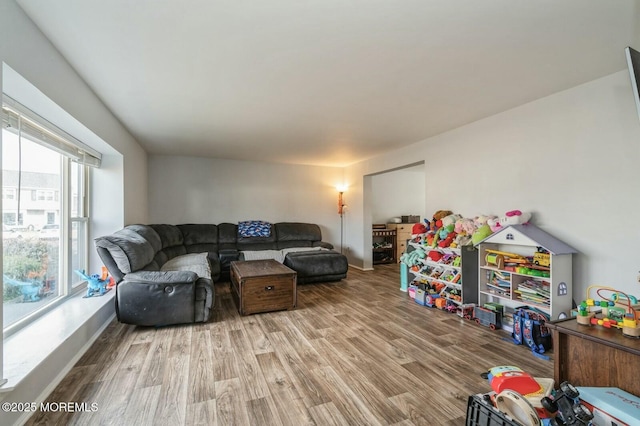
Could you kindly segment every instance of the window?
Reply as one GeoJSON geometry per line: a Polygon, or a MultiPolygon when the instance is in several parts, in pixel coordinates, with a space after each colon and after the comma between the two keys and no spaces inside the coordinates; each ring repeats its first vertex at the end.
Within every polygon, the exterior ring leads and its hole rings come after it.
{"type": "Polygon", "coordinates": [[[15,198],[16,191],[15,188],[11,188],[3,187],[3,188],[2,192],[3,200],[14,200],[15,198]]]}
{"type": "Polygon", "coordinates": [[[2,106],[2,157],[3,191],[2,215],[3,221],[3,323],[5,336],[27,324],[36,317],[57,305],[60,301],[72,294],[84,281],[73,270],[86,270],[88,261],[87,242],[89,218],[87,206],[88,194],[89,165],[99,166],[99,154],[89,153],[81,143],[5,95],[2,106]]]}

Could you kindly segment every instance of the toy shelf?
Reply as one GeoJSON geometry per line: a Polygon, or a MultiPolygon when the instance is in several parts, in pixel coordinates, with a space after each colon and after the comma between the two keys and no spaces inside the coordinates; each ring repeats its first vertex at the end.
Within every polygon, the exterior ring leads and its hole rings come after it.
{"type": "MultiPolygon", "coordinates": [[[[571,316],[572,302],[572,254],[577,251],[534,225],[514,225],[503,228],[477,244],[478,250],[479,278],[479,303],[497,302],[508,308],[514,308],[524,305],[533,306],[548,314],[551,321],[571,316]]],[[[504,328],[510,328],[508,318],[504,328]]]]}
{"type": "Polygon", "coordinates": [[[441,257],[436,262],[427,256],[419,261],[409,271],[415,278],[412,283],[423,283],[429,285],[433,291],[437,291],[439,295],[457,304],[468,303],[476,303],[478,294],[477,289],[477,254],[472,246],[457,248],[432,248],[419,243],[409,242],[408,250],[422,249],[427,253],[435,250],[441,257]]]}
{"type": "Polygon", "coordinates": [[[551,304],[551,286],[549,278],[541,277],[536,277],[511,271],[501,270],[497,268],[486,265],[481,265],[481,280],[479,292],[487,296],[491,296],[500,299],[519,302],[522,305],[528,305],[537,307],[550,314],[551,304]]]}

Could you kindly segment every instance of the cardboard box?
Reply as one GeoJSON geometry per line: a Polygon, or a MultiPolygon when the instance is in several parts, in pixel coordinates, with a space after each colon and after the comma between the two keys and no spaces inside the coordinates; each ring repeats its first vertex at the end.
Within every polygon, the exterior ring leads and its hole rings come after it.
{"type": "Polygon", "coordinates": [[[581,401],[591,410],[594,416],[592,423],[595,426],[623,426],[640,425],[640,398],[633,395],[618,388],[608,387],[577,387],[581,401]]]}

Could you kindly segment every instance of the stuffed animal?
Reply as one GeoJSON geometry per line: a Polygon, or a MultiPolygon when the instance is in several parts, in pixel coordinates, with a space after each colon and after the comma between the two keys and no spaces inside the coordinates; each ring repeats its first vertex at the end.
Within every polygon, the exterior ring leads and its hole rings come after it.
{"type": "Polygon", "coordinates": [[[502,225],[500,221],[497,217],[493,217],[488,219],[486,225],[488,225],[491,231],[495,232],[502,228],[502,225]]]}
{"type": "Polygon", "coordinates": [[[441,258],[442,260],[443,254],[439,251],[435,250],[431,250],[427,255],[427,256],[430,260],[434,262],[438,262],[441,258]]]}
{"type": "Polygon", "coordinates": [[[443,225],[438,231],[440,239],[441,240],[445,239],[449,234],[449,233],[454,232],[454,227],[453,223],[448,225],[443,225]]]}
{"type": "Polygon", "coordinates": [[[455,223],[458,219],[462,218],[462,216],[458,214],[451,214],[446,216],[441,219],[443,227],[447,227],[451,225],[455,227],[455,223]]]}
{"type": "Polygon", "coordinates": [[[503,226],[528,223],[531,217],[531,213],[527,212],[523,212],[519,210],[513,210],[505,213],[505,214],[500,220],[500,224],[503,226]]]}
{"type": "Polygon", "coordinates": [[[419,260],[426,258],[426,252],[422,249],[419,248],[409,253],[405,253],[400,257],[401,262],[410,267],[419,264],[419,260]]]}
{"type": "Polygon", "coordinates": [[[412,230],[412,235],[417,235],[426,233],[428,230],[426,226],[424,224],[420,223],[417,223],[413,225],[412,230]]]}
{"type": "Polygon", "coordinates": [[[490,216],[484,215],[477,215],[479,216],[475,216],[475,217],[473,220],[476,227],[477,228],[487,223],[487,219],[488,220],[490,216]]]}
{"type": "Polygon", "coordinates": [[[442,219],[445,217],[453,214],[453,212],[448,210],[439,210],[434,213],[433,218],[433,219],[430,225],[430,229],[435,231],[436,230],[442,226],[442,219]]]}
{"type": "Polygon", "coordinates": [[[462,246],[469,245],[472,241],[472,236],[467,234],[461,233],[463,234],[457,234],[454,240],[451,244],[450,247],[454,248],[462,246]]]}
{"type": "Polygon", "coordinates": [[[473,219],[467,218],[462,220],[462,230],[457,233],[463,232],[468,235],[470,236],[474,233],[477,228],[477,227],[473,219]]]}
{"type": "Polygon", "coordinates": [[[87,292],[85,297],[91,297],[95,295],[102,296],[111,289],[106,287],[109,283],[109,279],[102,279],[100,275],[96,274],[92,274],[91,276],[86,275],[85,270],[74,270],[78,275],[87,280],[87,292]]]}
{"type": "Polygon", "coordinates": [[[490,228],[488,224],[484,224],[477,229],[472,236],[472,242],[474,245],[478,243],[486,238],[492,234],[491,228],[490,228]]]}
{"type": "Polygon", "coordinates": [[[449,247],[454,240],[456,236],[456,232],[450,231],[445,238],[441,239],[438,243],[438,247],[443,248],[449,247]]]}

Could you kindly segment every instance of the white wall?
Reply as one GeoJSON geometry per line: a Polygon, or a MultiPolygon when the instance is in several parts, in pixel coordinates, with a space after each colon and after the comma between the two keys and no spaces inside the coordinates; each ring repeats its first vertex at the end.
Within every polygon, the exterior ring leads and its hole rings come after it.
{"type": "Polygon", "coordinates": [[[372,181],[372,195],[371,200],[372,222],[379,224],[389,223],[392,218],[407,215],[418,215],[424,218],[425,192],[425,170],[424,163],[420,165],[414,166],[378,174],[371,177],[372,181]]]}
{"type": "MultiPolygon", "coordinates": [[[[50,43],[13,0],[0,2],[0,60],[31,84],[58,107],[87,129],[88,133],[80,127],[68,128],[74,124],[58,122],[62,115],[46,108],[39,110],[35,108],[36,112],[99,151],[113,149],[127,159],[123,164],[123,178],[127,185],[114,187],[109,195],[123,210],[121,216],[125,223],[142,222],[147,219],[147,186],[146,153],[75,71],[59,52],[50,43]],[[97,137],[90,140],[83,136],[91,134],[97,137]]],[[[17,99],[34,110],[33,99],[21,98],[17,99]]],[[[20,94],[11,95],[20,98],[20,94]]]]}
{"type": "MultiPolygon", "coordinates": [[[[105,155],[105,166],[92,175],[98,189],[90,202],[99,224],[91,229],[93,238],[98,233],[115,231],[126,223],[147,221],[147,164],[146,153],[59,53],[28,18],[13,0],[0,0],[0,89],[105,155]]],[[[64,342],[55,353],[33,371],[27,380],[18,384],[10,393],[0,393],[0,399],[13,402],[36,402],[44,398],[54,384],[50,379],[66,369],[77,358],[113,315],[113,304],[80,321],[73,337],[64,342]]],[[[0,424],[12,424],[18,422],[23,413],[0,413],[0,424]]],[[[99,271],[96,256],[92,256],[90,270],[99,271]]]]}
{"type": "MultiPolygon", "coordinates": [[[[215,223],[227,222],[236,223],[243,220],[265,220],[271,222],[293,221],[315,223],[321,226],[324,240],[338,246],[340,241],[340,219],[337,213],[337,185],[342,182],[343,169],[339,168],[278,164],[192,157],[149,155],[149,218],[151,223],[215,223]]],[[[344,196],[348,204],[349,189],[344,196]]]]}
{"type": "MultiPolygon", "coordinates": [[[[640,292],[637,276],[640,269],[640,228],[633,225],[635,213],[640,210],[640,199],[637,188],[640,177],[640,128],[627,71],[622,71],[423,141],[401,150],[348,167],[344,178],[355,186],[362,186],[363,176],[423,159],[429,172],[425,182],[425,210],[429,215],[439,209],[449,209],[466,216],[481,214],[501,214],[512,209],[534,212],[532,222],[577,249],[580,253],[574,257],[574,298],[581,300],[587,286],[593,284],[608,285],[638,296],[640,292]],[[459,160],[452,163],[452,156],[459,160]]],[[[354,245],[350,262],[365,265],[371,241],[367,239],[368,229],[358,226],[367,222],[366,202],[361,191],[352,191],[353,203],[362,207],[349,217],[347,244],[354,245]]]]}

